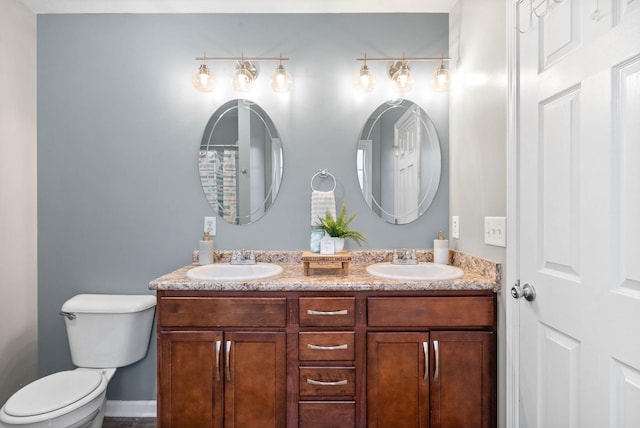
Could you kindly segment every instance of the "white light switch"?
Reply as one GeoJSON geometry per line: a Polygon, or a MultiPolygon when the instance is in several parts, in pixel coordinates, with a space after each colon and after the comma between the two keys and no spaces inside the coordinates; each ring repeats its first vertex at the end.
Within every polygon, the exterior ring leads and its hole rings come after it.
{"type": "Polygon", "coordinates": [[[506,247],[506,217],[484,217],[484,240],[485,244],[503,247],[506,247]]]}
{"type": "Polygon", "coordinates": [[[452,216],[451,231],[451,237],[454,239],[458,239],[460,238],[459,227],[459,216],[452,216]]]}

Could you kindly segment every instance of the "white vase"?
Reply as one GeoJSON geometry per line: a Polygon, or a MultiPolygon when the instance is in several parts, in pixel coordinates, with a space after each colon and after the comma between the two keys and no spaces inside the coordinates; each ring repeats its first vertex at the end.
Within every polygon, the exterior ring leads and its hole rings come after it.
{"type": "Polygon", "coordinates": [[[344,238],[336,237],[332,237],[332,239],[334,243],[334,252],[337,253],[343,251],[344,247],[344,238]]]}

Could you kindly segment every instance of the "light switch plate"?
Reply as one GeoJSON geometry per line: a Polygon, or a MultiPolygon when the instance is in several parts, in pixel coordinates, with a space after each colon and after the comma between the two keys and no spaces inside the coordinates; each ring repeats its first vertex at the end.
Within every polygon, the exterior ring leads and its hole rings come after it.
{"type": "Polygon", "coordinates": [[[459,216],[452,216],[451,231],[451,237],[454,239],[458,239],[460,238],[459,227],[459,216]]]}
{"type": "Polygon", "coordinates": [[[506,247],[506,217],[484,217],[484,240],[485,244],[503,247],[506,247]]]}
{"type": "Polygon", "coordinates": [[[204,230],[205,232],[209,232],[210,236],[215,236],[216,234],[216,217],[204,217],[204,230]]]}

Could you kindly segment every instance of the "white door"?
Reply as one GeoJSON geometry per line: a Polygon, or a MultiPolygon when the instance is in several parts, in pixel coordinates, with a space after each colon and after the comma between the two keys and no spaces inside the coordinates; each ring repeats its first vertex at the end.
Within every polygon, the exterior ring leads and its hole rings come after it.
{"type": "Polygon", "coordinates": [[[420,160],[420,151],[421,129],[419,115],[412,107],[400,117],[394,126],[394,148],[395,152],[394,175],[394,211],[397,225],[411,222],[418,218],[418,212],[420,160]]]}
{"type": "Polygon", "coordinates": [[[640,0],[585,1],[571,0],[532,1],[538,7],[529,29],[529,4],[527,0],[519,6],[519,25],[527,33],[519,35],[519,224],[518,229],[519,279],[535,288],[536,300],[518,299],[520,319],[519,334],[519,428],[565,428],[640,427],[640,0]]]}

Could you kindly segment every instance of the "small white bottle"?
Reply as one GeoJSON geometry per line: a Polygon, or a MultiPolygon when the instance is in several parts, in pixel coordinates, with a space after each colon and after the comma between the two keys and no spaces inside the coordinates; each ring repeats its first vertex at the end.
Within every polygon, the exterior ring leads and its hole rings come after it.
{"type": "Polygon", "coordinates": [[[434,263],[439,264],[448,264],[449,260],[449,249],[448,240],[444,238],[444,233],[441,231],[438,236],[438,239],[434,239],[434,245],[433,249],[434,255],[434,263]]]}
{"type": "Polygon", "coordinates": [[[210,236],[209,232],[205,231],[203,235],[203,239],[199,241],[199,261],[198,259],[200,265],[213,264],[213,259],[214,243],[210,236]]]}

